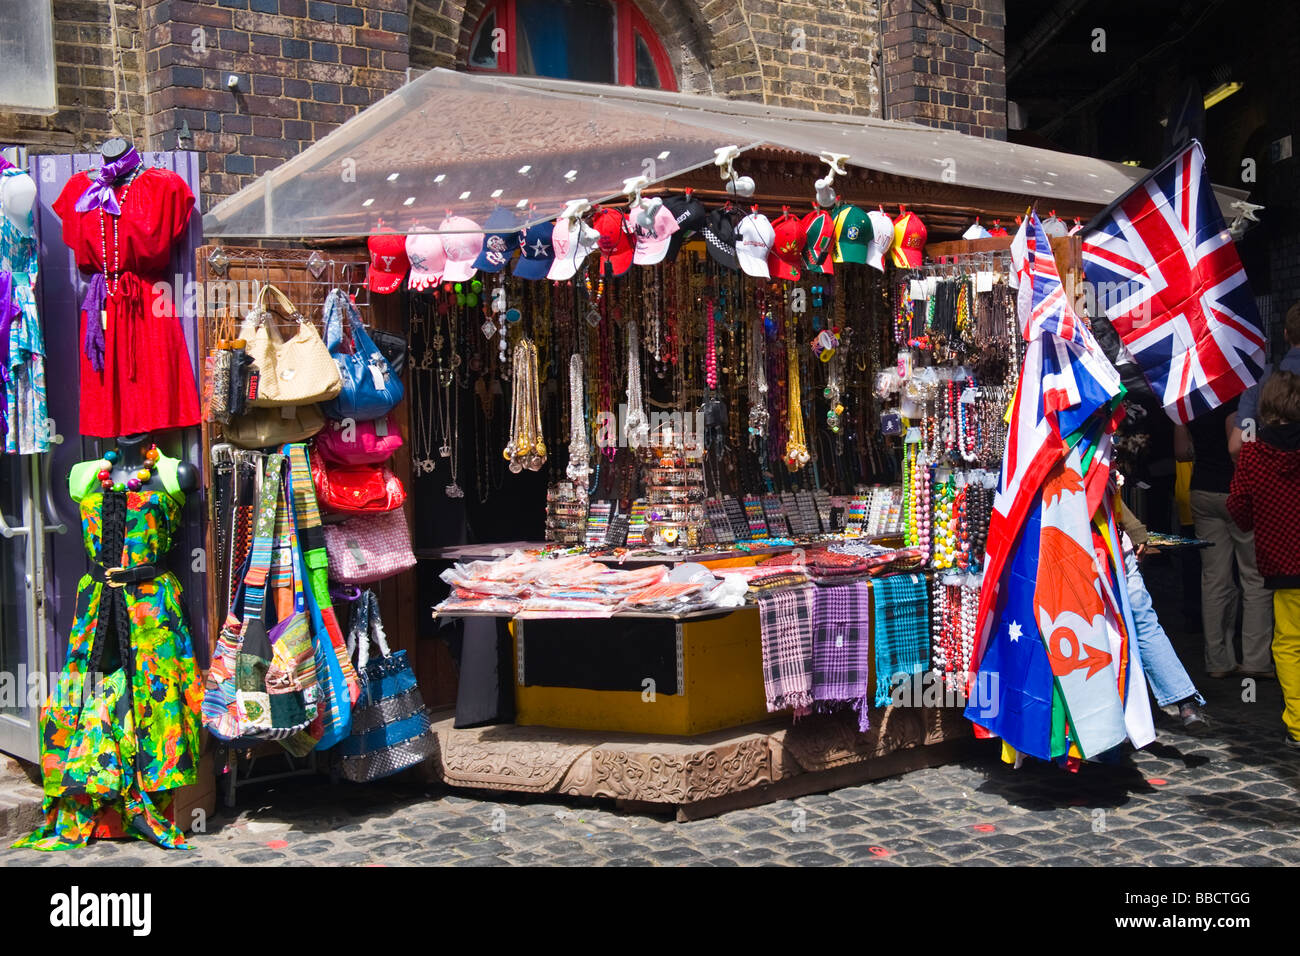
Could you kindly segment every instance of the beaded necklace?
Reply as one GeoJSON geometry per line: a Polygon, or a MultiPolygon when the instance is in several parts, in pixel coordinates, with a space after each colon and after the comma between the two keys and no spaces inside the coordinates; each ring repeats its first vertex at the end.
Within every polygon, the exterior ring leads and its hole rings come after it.
{"type": "MultiPolygon", "coordinates": [[[[107,292],[110,297],[116,296],[120,285],[121,273],[121,250],[119,238],[119,226],[121,214],[112,216],[112,262],[110,266],[107,238],[106,219],[109,215],[101,205],[99,220],[101,244],[101,259],[107,292]]],[[[142,164],[136,166],[129,174],[117,197],[119,208],[124,215],[126,208],[126,200],[131,186],[143,169],[142,164]]],[[[107,309],[101,312],[101,325],[106,331],[107,325],[107,309]]]]}
{"type": "Polygon", "coordinates": [[[787,326],[787,369],[788,389],[787,404],[788,426],[788,440],[785,455],[785,462],[788,470],[793,473],[807,465],[811,458],[806,442],[803,419],[800,374],[800,361],[797,349],[797,332],[792,315],[787,326]]]}

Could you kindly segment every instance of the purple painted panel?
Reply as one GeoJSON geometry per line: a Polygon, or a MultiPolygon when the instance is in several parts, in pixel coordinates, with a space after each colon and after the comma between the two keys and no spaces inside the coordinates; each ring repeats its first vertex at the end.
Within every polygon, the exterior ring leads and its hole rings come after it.
{"type": "MultiPolygon", "coordinates": [[[[47,596],[49,667],[56,671],[62,664],[74,616],[77,586],[89,563],[82,546],[79,514],[67,491],[66,476],[74,463],[97,457],[112,444],[78,434],[78,388],[70,387],[79,380],[77,328],[84,281],[77,269],[73,252],[63,243],[61,222],[50,207],[74,173],[99,166],[97,153],[31,157],[28,170],[38,185],[36,225],[41,245],[41,268],[38,297],[46,334],[49,412],[64,440],[51,455],[52,495],[59,519],[69,528],[65,535],[47,535],[47,558],[50,592],[47,596]]],[[[204,575],[194,570],[196,550],[204,547],[202,490],[186,502],[184,525],[168,562],[181,583],[190,618],[195,649],[202,666],[207,664],[207,647],[204,575]]],[[[202,243],[202,216],[197,153],[143,153],[145,163],[174,171],[183,178],[197,198],[188,236],[174,248],[170,282],[179,282],[177,301],[184,301],[185,284],[194,280],[195,249],[202,243]]],[[[206,467],[199,457],[200,431],[196,428],[163,435],[163,450],[198,465],[206,481],[206,467]]],[[[181,318],[193,367],[198,370],[197,319],[194,308],[187,308],[181,318]]]]}

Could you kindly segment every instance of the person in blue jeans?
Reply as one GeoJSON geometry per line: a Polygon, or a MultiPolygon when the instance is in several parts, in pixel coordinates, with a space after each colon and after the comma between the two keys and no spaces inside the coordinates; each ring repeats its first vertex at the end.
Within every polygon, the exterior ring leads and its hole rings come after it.
{"type": "Polygon", "coordinates": [[[1137,639],[1144,672],[1159,705],[1172,715],[1176,712],[1184,727],[1190,730],[1204,729],[1207,722],[1203,711],[1206,701],[1197,690],[1160,623],[1139,568],[1139,558],[1145,549],[1148,536],[1146,528],[1121,501],[1119,516],[1123,531],[1122,537],[1126,564],[1126,583],[1137,633],[1137,639]]]}

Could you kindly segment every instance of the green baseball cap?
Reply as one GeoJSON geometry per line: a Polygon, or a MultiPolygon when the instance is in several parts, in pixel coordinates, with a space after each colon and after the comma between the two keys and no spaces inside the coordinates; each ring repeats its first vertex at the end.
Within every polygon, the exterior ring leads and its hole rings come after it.
{"type": "Polygon", "coordinates": [[[866,265],[868,260],[869,245],[873,237],[873,229],[868,216],[862,209],[851,205],[843,205],[833,210],[836,239],[836,246],[833,258],[834,263],[848,262],[866,265]]]}

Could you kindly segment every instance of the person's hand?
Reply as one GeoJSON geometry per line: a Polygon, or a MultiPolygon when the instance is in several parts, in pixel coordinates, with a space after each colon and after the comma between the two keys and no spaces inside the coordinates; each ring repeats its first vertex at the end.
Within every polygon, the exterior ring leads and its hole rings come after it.
{"type": "Polygon", "coordinates": [[[1149,552],[1148,544],[1145,542],[1136,547],[1135,554],[1138,560],[1142,560],[1149,552]]]}

